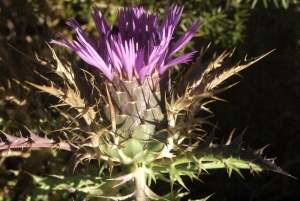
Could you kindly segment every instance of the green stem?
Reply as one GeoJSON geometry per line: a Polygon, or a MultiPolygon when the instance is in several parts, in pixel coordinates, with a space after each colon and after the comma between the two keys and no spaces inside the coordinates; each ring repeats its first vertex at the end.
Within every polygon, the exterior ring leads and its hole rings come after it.
{"type": "Polygon", "coordinates": [[[135,183],[135,193],[136,201],[145,201],[147,200],[147,196],[145,191],[146,191],[147,188],[145,175],[145,171],[142,167],[138,167],[135,171],[134,173],[135,183]]]}

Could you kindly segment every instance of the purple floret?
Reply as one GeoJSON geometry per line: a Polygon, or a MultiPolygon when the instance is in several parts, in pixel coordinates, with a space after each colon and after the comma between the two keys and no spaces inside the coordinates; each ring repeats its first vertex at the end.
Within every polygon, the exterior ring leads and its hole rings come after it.
{"type": "Polygon", "coordinates": [[[160,27],[158,24],[158,14],[154,14],[150,12],[145,12],[143,7],[135,6],[127,6],[122,9],[118,10],[118,22],[119,32],[116,36],[112,34],[112,28],[109,28],[99,9],[96,7],[89,11],[95,23],[100,37],[98,41],[94,42],[84,33],[78,22],[74,19],[68,21],[67,24],[76,30],[76,39],[71,43],[61,36],[64,42],[60,42],[52,39],[49,43],[54,43],[70,49],[74,51],[87,63],[97,68],[111,81],[116,76],[125,79],[130,80],[134,77],[144,82],[145,78],[156,71],[161,75],[170,67],[177,64],[186,63],[190,61],[195,52],[187,53],[176,58],[173,58],[176,53],[190,41],[201,24],[198,18],[191,26],[178,40],[171,48],[170,43],[176,26],[184,8],[173,4],[166,11],[160,27]]]}

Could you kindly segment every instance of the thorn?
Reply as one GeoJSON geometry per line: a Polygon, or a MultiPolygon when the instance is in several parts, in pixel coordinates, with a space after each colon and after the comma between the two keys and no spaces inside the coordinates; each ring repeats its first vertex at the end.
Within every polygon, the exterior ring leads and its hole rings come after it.
{"type": "Polygon", "coordinates": [[[243,142],[242,139],[243,139],[243,135],[244,135],[247,128],[242,132],[242,133],[231,142],[231,144],[234,144],[240,147],[243,142]]]}
{"type": "Polygon", "coordinates": [[[267,145],[259,149],[253,150],[253,151],[255,155],[262,155],[264,150],[266,150],[264,149],[270,145],[270,144],[267,145]]]}
{"type": "Polygon", "coordinates": [[[241,173],[239,169],[234,169],[244,180],[245,178],[242,173],[241,173]]]}
{"type": "Polygon", "coordinates": [[[234,48],[231,52],[229,56],[229,57],[233,57],[232,56],[236,49],[236,47],[234,47],[234,48]]]}
{"type": "Polygon", "coordinates": [[[234,133],[236,129],[234,128],[230,134],[228,139],[226,143],[225,144],[225,145],[229,145],[230,144],[234,133]]]}
{"type": "Polygon", "coordinates": [[[214,139],[215,139],[215,132],[216,126],[215,126],[204,142],[204,143],[211,144],[214,139]]]}

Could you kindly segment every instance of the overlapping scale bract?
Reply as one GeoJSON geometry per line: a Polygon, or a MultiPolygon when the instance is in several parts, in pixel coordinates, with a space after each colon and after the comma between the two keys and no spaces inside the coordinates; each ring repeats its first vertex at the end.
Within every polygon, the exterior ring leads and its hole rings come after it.
{"type": "Polygon", "coordinates": [[[103,152],[114,160],[119,161],[124,163],[124,158],[127,159],[127,163],[147,163],[152,161],[161,152],[165,145],[167,134],[167,124],[163,98],[164,88],[161,84],[158,75],[154,74],[152,76],[148,76],[143,84],[136,79],[128,80],[123,80],[116,77],[113,81],[106,84],[107,89],[106,94],[106,103],[102,104],[101,113],[104,121],[108,121],[110,125],[115,124],[115,131],[111,130],[106,132],[104,136],[99,137],[99,144],[100,148],[103,152]],[[118,138],[117,143],[115,142],[115,138],[118,138]]]}

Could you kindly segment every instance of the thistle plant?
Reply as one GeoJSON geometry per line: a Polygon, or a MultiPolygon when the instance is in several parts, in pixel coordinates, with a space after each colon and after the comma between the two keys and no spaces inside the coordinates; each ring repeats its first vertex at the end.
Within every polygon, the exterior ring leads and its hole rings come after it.
{"type": "Polygon", "coordinates": [[[4,132],[5,140],[0,143],[0,149],[33,148],[49,148],[74,152],[73,178],[88,182],[83,185],[77,183],[69,184],[67,177],[55,182],[43,178],[44,186],[54,185],[56,190],[62,190],[80,194],[84,199],[115,200],[179,200],[179,194],[175,183],[188,190],[182,178],[186,176],[196,180],[211,169],[225,168],[230,176],[233,170],[242,176],[240,169],[248,169],[252,172],[259,172],[263,170],[269,170],[291,176],[274,164],[273,160],[262,157],[262,149],[252,150],[248,148],[242,148],[242,134],[231,141],[232,135],[226,143],[214,144],[214,126],[209,133],[202,128],[204,124],[214,125],[207,120],[209,116],[204,114],[210,111],[206,104],[218,99],[215,95],[235,85],[223,86],[224,81],[270,53],[258,57],[244,60],[236,64],[231,64],[230,59],[234,52],[224,52],[207,62],[201,61],[206,49],[202,48],[197,59],[192,62],[195,51],[178,56],[178,52],[190,41],[201,24],[199,17],[178,40],[174,40],[173,33],[183,11],[183,7],[172,4],[167,10],[162,20],[159,24],[158,14],[144,11],[140,6],[126,6],[118,11],[118,34],[109,27],[99,9],[95,6],[90,12],[99,34],[99,39],[94,41],[88,37],[75,19],[71,19],[66,23],[76,31],[76,38],[71,43],[62,35],[62,42],[52,39],[50,43],[62,46],[77,53],[81,59],[92,67],[89,71],[67,62],[62,62],[51,48],[54,62],[36,57],[40,64],[50,68],[60,77],[59,81],[43,77],[49,84],[48,86],[28,83],[38,89],[57,97],[60,101],[55,107],[62,115],[68,119],[69,123],[58,129],[54,138],[39,136],[29,130],[29,137],[8,135],[4,132]],[[80,163],[85,163],[97,160],[97,172],[89,172],[85,175],[76,175],[76,169],[80,163]],[[170,194],[162,195],[151,190],[150,185],[158,180],[170,183],[170,194]],[[179,76],[172,75],[172,66],[191,63],[189,68],[183,69],[179,76]],[[58,108],[68,105],[70,109],[65,112],[58,108]],[[91,175],[99,176],[90,179],[91,175]],[[88,181],[94,185],[89,187],[88,181]]]}

